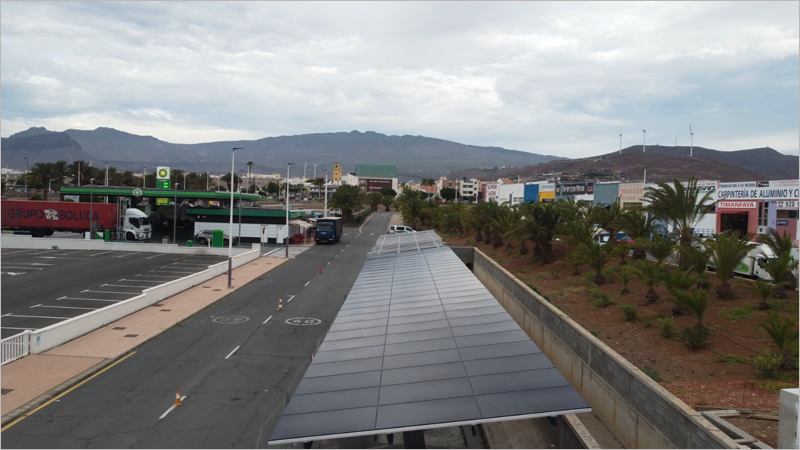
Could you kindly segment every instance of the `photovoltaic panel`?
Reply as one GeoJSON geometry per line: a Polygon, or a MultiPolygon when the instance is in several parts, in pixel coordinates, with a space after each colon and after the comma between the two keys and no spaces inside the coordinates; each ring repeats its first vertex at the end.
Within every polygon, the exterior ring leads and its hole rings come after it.
{"type": "Polygon", "coordinates": [[[590,411],[588,405],[516,323],[450,249],[442,246],[440,238],[431,232],[380,236],[334,322],[270,437],[270,444],[278,444],[421,429],[590,411]]]}

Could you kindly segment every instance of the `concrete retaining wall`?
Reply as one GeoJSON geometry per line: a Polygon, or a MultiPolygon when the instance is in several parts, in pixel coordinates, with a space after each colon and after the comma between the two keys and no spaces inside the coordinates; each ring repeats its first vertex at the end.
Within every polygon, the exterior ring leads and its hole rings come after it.
{"type": "MultiPolygon", "coordinates": [[[[0,240],[0,246],[4,249],[52,249],[54,246],[63,250],[92,250],[115,251],[146,252],[176,254],[191,254],[228,256],[228,248],[217,248],[197,246],[192,247],[180,246],[176,244],[164,244],[133,242],[105,242],[101,239],[95,240],[47,238],[35,238],[24,235],[1,235],[0,240]]],[[[260,248],[260,243],[255,243],[251,248],[243,247],[234,247],[232,251],[234,255],[244,253],[256,248],[260,248]]]]}
{"type": "MultiPolygon", "coordinates": [[[[489,258],[478,249],[474,249],[472,261],[474,274],[487,288],[589,404],[593,411],[627,448],[739,448],[735,442],[690,407],[671,394],[626,360],[489,258]]],[[[469,263],[468,250],[461,249],[456,252],[465,263],[469,263]]]]}
{"type": "MultiPolygon", "coordinates": [[[[41,329],[34,331],[30,333],[30,354],[40,353],[67,342],[133,313],[227,272],[228,261],[209,266],[207,270],[151,288],[144,290],[142,294],[138,296],[41,329]]],[[[234,268],[241,266],[260,257],[260,244],[257,249],[232,257],[232,264],[234,268]]]]}

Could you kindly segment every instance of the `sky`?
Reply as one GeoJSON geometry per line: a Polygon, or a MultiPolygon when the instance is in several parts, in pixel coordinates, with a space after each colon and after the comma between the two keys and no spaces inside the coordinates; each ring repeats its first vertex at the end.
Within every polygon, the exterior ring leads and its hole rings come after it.
{"type": "Polygon", "coordinates": [[[327,132],[372,131],[389,135],[419,135],[474,145],[489,146],[575,158],[611,152],[630,145],[689,145],[691,124],[694,145],[726,151],[768,146],[791,155],[800,151],[800,2],[168,2],[55,2],[1,1],[0,24],[0,135],[6,137],[34,126],[52,130],[109,128],[184,144],[327,132]]]}

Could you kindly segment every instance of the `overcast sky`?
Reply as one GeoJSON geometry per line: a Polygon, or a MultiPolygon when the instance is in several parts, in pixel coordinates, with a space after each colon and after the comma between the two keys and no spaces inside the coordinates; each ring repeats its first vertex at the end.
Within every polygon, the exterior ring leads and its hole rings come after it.
{"type": "Polygon", "coordinates": [[[618,150],[621,130],[623,147],[642,144],[645,127],[647,144],[689,145],[689,124],[694,129],[694,145],[721,150],[735,150],[767,146],[795,155],[800,147],[799,2],[510,2],[285,2],[1,2],[0,28],[1,134],[3,138],[36,125],[55,131],[109,127],[178,144],[355,130],[397,135],[407,134],[575,158],[618,150]]]}

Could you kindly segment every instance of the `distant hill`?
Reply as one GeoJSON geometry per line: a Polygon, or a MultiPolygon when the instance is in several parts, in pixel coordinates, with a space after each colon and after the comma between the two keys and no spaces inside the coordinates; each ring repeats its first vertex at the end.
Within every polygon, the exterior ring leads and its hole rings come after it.
{"type": "MultiPolygon", "coordinates": [[[[798,166],[798,157],[783,155],[771,149],[746,150],[735,152],[744,166],[749,166],[748,155],[753,158],[763,158],[769,167],[770,157],[774,161],[782,161],[794,159],[792,172],[785,162],[782,168],[794,176],[787,176],[775,170],[767,174],[727,162],[706,157],[697,157],[695,152],[692,157],[665,152],[653,151],[648,147],[646,153],[642,153],[640,145],[637,152],[630,149],[624,149],[622,155],[618,152],[587,158],[553,161],[529,167],[487,171],[483,170],[473,170],[454,172],[455,177],[477,177],[488,180],[495,180],[499,178],[515,178],[520,176],[526,179],[542,178],[543,174],[551,174],[564,180],[591,179],[633,181],[641,181],[644,174],[644,168],[648,167],[647,180],[653,182],[669,182],[675,179],[685,180],[693,176],[699,179],[709,179],[725,181],[741,181],[797,178],[798,166]]],[[[704,155],[715,156],[728,153],[710,150],[704,155]]],[[[764,167],[765,163],[758,166],[764,167]]]]}
{"type": "MultiPolygon", "coordinates": [[[[353,172],[357,163],[392,164],[397,166],[398,175],[405,178],[438,177],[451,171],[474,167],[525,166],[551,161],[559,157],[493,147],[472,146],[444,140],[419,136],[391,136],[369,131],[363,133],[358,131],[273,137],[247,141],[228,141],[194,144],[174,144],[148,136],[141,136],[101,127],[91,131],[70,129],[60,133],[71,138],[84,153],[80,158],[71,152],[74,159],[83,159],[110,164],[122,170],[140,171],[146,162],[149,168],[162,165],[193,171],[226,172],[230,170],[232,147],[244,147],[236,153],[237,171],[246,172],[246,161],[253,160],[256,173],[284,173],[288,162],[294,162],[293,175],[302,174],[302,165],[307,162],[306,176],[312,177],[314,170],[314,163],[318,164],[317,176],[324,176],[324,168],[332,169],[334,163],[341,164],[345,172],[353,172]]],[[[25,164],[19,165],[19,153],[26,151],[27,139],[54,133],[41,128],[33,128],[3,139],[3,162],[22,170],[25,164]],[[15,149],[7,154],[5,145],[9,145],[15,149]]],[[[65,158],[62,151],[54,151],[49,154],[44,153],[35,161],[49,162],[65,158]]],[[[29,161],[34,161],[28,154],[29,161]]]]}
{"type": "Polygon", "coordinates": [[[8,138],[3,138],[0,144],[2,148],[2,165],[13,169],[22,170],[26,169],[25,157],[29,158],[27,163],[31,166],[38,162],[54,162],[60,160],[64,160],[68,162],[78,160],[90,160],[94,158],[82,150],[81,145],[64,132],[52,132],[42,128],[32,128],[8,138]]]}

